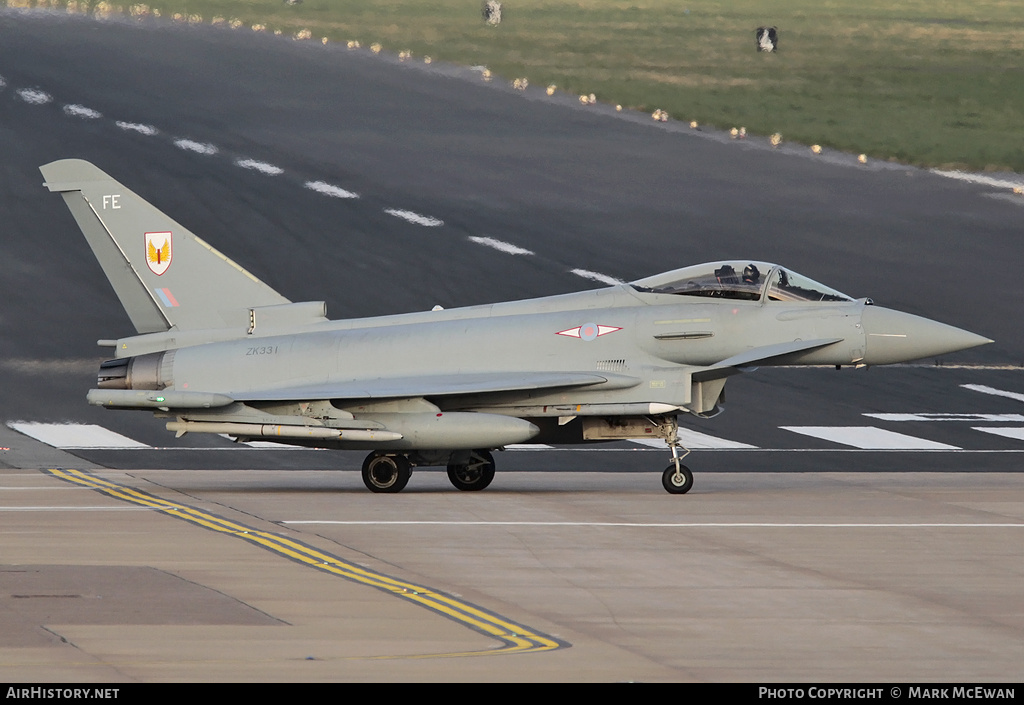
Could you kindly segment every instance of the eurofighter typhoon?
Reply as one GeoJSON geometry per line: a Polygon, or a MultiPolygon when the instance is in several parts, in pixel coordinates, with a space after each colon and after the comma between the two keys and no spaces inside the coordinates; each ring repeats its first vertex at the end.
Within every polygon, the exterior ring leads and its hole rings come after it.
{"type": "Polygon", "coordinates": [[[573,444],[640,438],[665,440],[673,454],[662,483],[669,493],[686,494],[694,480],[681,461],[677,416],[683,412],[709,418],[721,410],[726,379],[748,367],[776,365],[884,365],[944,354],[992,342],[970,332],[852,298],[786,268],[765,262],[727,261],[696,265],[607,288],[522,301],[350,320],[328,321],[325,302],[291,302],[89,162],[67,159],[41,166],[48,190],[61,193],[138,334],[99,343],[113,349],[115,358],[101,364],[96,388],[87,393],[89,403],[107,408],[150,410],[174,433],[217,433],[245,441],[257,439],[311,447],[370,451],[362,466],[363,483],[373,492],[400,492],[416,466],[446,466],[451,483],[460,490],[481,490],[491,483],[496,468],[491,451],[517,443],[573,444]]]}

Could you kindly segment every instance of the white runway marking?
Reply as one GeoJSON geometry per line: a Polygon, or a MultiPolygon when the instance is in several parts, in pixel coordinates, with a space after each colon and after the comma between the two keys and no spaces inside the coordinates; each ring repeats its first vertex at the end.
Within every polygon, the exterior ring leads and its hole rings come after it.
{"type": "Polygon", "coordinates": [[[1010,189],[1017,187],[1024,186],[1024,180],[1019,179],[1015,180],[999,179],[983,175],[964,172],[955,170],[951,171],[946,171],[932,168],[931,172],[940,176],[983,185],[1010,189]]]}
{"type": "Polygon", "coordinates": [[[434,227],[443,225],[443,221],[429,216],[425,216],[411,211],[398,209],[385,209],[384,212],[388,214],[418,225],[429,227],[434,227]]]}
{"type": "Polygon", "coordinates": [[[959,447],[905,435],[874,427],[795,427],[783,426],[782,429],[862,449],[880,450],[895,449],[936,450],[959,450],[959,447]]]}
{"type": "Polygon", "coordinates": [[[68,115],[88,119],[97,119],[102,117],[102,114],[94,110],[78,104],[72,104],[70,105],[65,105],[63,108],[64,113],[68,115]]]}
{"type": "MultiPolygon", "coordinates": [[[[855,453],[876,450],[946,450],[950,452],[988,454],[1024,453],[1024,449],[967,450],[876,429],[871,442],[865,442],[865,428],[801,427],[779,427],[784,429],[839,442],[854,445],[854,448],[763,448],[740,442],[720,438],[687,429],[680,429],[680,437],[685,447],[695,450],[783,453],[855,453]],[[860,444],[850,442],[850,434],[855,434],[860,444]],[[805,432],[814,428],[820,432],[816,434],[805,432]],[[888,445],[879,443],[880,436],[888,445]]],[[[274,450],[305,451],[328,450],[263,441],[252,441],[216,447],[174,446],[149,446],[99,426],[82,424],[52,424],[18,421],[5,424],[13,429],[53,447],[71,450],[152,450],[176,452],[234,452],[274,450]]],[[[524,452],[621,453],[668,451],[667,443],[659,439],[629,439],[621,442],[629,447],[556,446],[526,443],[506,445],[506,450],[524,452]]],[[[1024,427],[979,428],[973,429],[1024,441],[1024,427]]]]}
{"type": "Polygon", "coordinates": [[[7,422],[8,427],[56,448],[65,449],[143,449],[151,447],[97,425],[89,424],[54,424],[27,422],[7,422]]]}
{"type": "Polygon", "coordinates": [[[588,279],[613,286],[625,283],[623,281],[613,277],[589,270],[581,269],[572,269],[571,272],[572,273],[583,278],[588,279]]]}
{"type": "Polygon", "coordinates": [[[3,89],[6,85],[6,81],[1,75],[0,77],[0,89],[3,89]]]}
{"type": "MultiPolygon", "coordinates": [[[[686,449],[729,449],[752,449],[756,446],[720,438],[689,429],[679,428],[678,433],[679,440],[686,449]]],[[[662,439],[631,439],[630,442],[636,443],[656,448],[669,449],[668,444],[662,439]]]]}
{"type": "Polygon", "coordinates": [[[20,89],[15,92],[24,102],[35,105],[41,105],[49,103],[53,100],[49,93],[35,89],[20,89]]]}
{"type": "Polygon", "coordinates": [[[240,159],[235,161],[235,165],[245,169],[258,171],[267,175],[277,175],[282,174],[284,170],[272,164],[251,159],[240,159]]]}
{"type": "Polygon", "coordinates": [[[267,449],[284,449],[293,450],[297,449],[302,450],[307,450],[310,448],[288,444],[283,444],[264,441],[246,441],[241,444],[252,448],[267,449]]]}
{"type": "Polygon", "coordinates": [[[1024,441],[1024,428],[1020,427],[972,427],[973,430],[1018,440],[1024,441]]]}
{"type": "Polygon", "coordinates": [[[994,414],[972,413],[865,413],[864,416],[887,421],[959,421],[972,422],[991,421],[1014,422],[1024,422],[1024,415],[1018,414],[994,414]]]}
{"type": "Polygon", "coordinates": [[[327,196],[346,199],[352,199],[359,198],[358,194],[327,183],[322,181],[306,181],[305,187],[327,196]]]}
{"type": "Polygon", "coordinates": [[[147,136],[154,136],[160,132],[155,127],[148,125],[136,123],[132,123],[123,121],[116,121],[115,123],[118,128],[127,131],[134,131],[147,136]]]}
{"type": "Polygon", "coordinates": [[[227,434],[216,434],[220,437],[240,447],[244,447],[264,449],[299,449],[306,450],[306,447],[287,444],[282,444],[266,441],[251,441],[237,442],[234,438],[227,434]]]}
{"type": "Polygon", "coordinates": [[[212,155],[217,153],[218,149],[214,146],[210,144],[201,143],[186,139],[179,139],[174,141],[174,144],[181,149],[205,155],[212,155]]]}
{"type": "Polygon", "coordinates": [[[1024,401],[1024,394],[1016,392],[1007,391],[989,387],[985,385],[971,384],[965,384],[960,386],[966,389],[996,396],[1000,396],[1013,399],[1019,401],[1024,401]]]}
{"type": "Polygon", "coordinates": [[[775,522],[689,522],[655,523],[615,522],[555,522],[497,521],[418,521],[300,520],[286,520],[279,523],[290,525],[365,525],[384,526],[391,525],[434,526],[559,527],[611,527],[634,528],[839,528],[1024,528],[1024,523],[887,523],[805,522],[797,523],[775,522]]]}
{"type": "Polygon", "coordinates": [[[503,241],[488,237],[470,236],[468,239],[473,242],[511,255],[531,255],[536,254],[532,251],[503,241]]]}

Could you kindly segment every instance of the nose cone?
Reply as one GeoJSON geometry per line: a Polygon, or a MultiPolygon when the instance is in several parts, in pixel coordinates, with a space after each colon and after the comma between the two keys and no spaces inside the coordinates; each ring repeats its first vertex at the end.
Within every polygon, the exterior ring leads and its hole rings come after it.
{"type": "Polygon", "coordinates": [[[970,332],[921,317],[877,306],[866,306],[863,311],[862,322],[866,340],[864,363],[870,365],[897,363],[945,354],[982,345],[993,341],[970,332]]]}

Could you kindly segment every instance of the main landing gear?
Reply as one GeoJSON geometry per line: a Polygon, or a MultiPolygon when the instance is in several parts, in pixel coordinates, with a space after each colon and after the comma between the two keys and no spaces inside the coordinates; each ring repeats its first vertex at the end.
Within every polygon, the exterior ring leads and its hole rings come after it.
{"type": "Polygon", "coordinates": [[[457,458],[454,453],[447,467],[447,472],[449,479],[453,486],[460,490],[467,491],[478,491],[487,487],[495,477],[495,464],[491,453],[486,450],[476,450],[470,452],[468,458],[457,458]]]}
{"type": "MultiPolygon", "coordinates": [[[[693,477],[691,472],[685,465],[681,464],[681,458],[678,451],[681,446],[677,437],[669,441],[674,461],[663,471],[662,482],[665,490],[672,494],[685,494],[693,487],[693,477]]],[[[686,448],[683,458],[691,452],[686,448]]]]}
{"type": "MultiPolygon", "coordinates": [[[[397,493],[405,488],[412,474],[413,463],[407,455],[375,451],[368,455],[362,464],[362,477],[365,485],[372,493],[397,493]]],[[[462,491],[477,491],[485,489],[495,477],[495,463],[490,452],[484,449],[469,451],[458,451],[450,454],[447,458],[447,474],[453,486],[462,491]]],[[[435,459],[419,457],[416,462],[425,465],[442,464],[435,459]]]]}
{"type": "MultiPolygon", "coordinates": [[[[407,454],[374,451],[367,456],[362,465],[362,478],[367,488],[373,493],[398,493],[406,487],[411,476],[414,463],[407,454]]],[[[495,477],[495,463],[492,455],[486,448],[470,451],[456,451],[447,456],[447,474],[452,485],[462,491],[480,491],[489,486],[495,477]]],[[[680,462],[691,452],[682,447],[676,437],[668,442],[672,452],[672,462],[663,472],[662,483],[665,490],[672,494],[685,494],[693,487],[693,476],[689,468],[680,462]],[[680,456],[680,448],[686,451],[680,456]]],[[[446,461],[439,458],[416,453],[415,462],[422,465],[439,465],[446,461]]]]}
{"type": "Polygon", "coordinates": [[[362,465],[362,477],[365,485],[371,492],[380,493],[396,493],[405,488],[411,476],[412,468],[411,463],[405,455],[391,455],[377,451],[367,456],[362,465]]]}

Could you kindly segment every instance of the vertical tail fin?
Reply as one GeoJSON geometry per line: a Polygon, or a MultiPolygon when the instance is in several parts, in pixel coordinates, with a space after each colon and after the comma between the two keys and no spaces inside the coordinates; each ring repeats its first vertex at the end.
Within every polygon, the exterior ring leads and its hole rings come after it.
{"type": "Polygon", "coordinates": [[[61,193],[138,333],[162,332],[172,328],[188,330],[247,327],[252,307],[288,304],[288,300],[89,162],[66,158],[40,167],[49,191],[61,193]]]}

